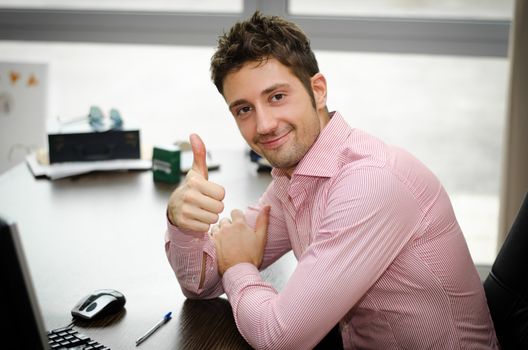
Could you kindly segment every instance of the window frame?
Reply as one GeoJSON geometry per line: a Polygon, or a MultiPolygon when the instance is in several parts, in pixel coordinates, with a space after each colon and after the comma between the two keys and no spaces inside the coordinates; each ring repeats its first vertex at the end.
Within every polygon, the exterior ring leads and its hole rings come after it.
{"type": "Polygon", "coordinates": [[[283,16],[296,22],[303,28],[311,39],[313,48],[319,49],[350,51],[451,55],[505,57],[508,53],[508,40],[511,23],[509,20],[429,18],[304,16],[288,14],[288,0],[244,0],[242,13],[214,13],[84,10],[58,10],[15,8],[0,8],[0,40],[83,42],[207,46],[215,47],[217,36],[226,31],[234,23],[247,17],[256,10],[271,14],[283,16]]]}

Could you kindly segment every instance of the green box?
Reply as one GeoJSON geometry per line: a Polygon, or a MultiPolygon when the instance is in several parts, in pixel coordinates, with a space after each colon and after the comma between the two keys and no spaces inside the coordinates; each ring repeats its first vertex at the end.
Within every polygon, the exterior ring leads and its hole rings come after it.
{"type": "Polygon", "coordinates": [[[181,176],[181,150],[179,146],[175,145],[169,145],[167,146],[155,146],[153,149],[152,166],[153,178],[155,182],[179,183],[181,176]]]}

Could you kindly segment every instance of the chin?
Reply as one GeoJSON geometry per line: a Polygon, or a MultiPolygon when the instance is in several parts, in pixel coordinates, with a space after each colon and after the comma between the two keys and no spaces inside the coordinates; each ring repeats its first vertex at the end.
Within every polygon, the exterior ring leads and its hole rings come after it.
{"type": "Polygon", "coordinates": [[[279,160],[271,158],[265,157],[271,165],[275,168],[286,170],[296,167],[299,162],[298,160],[279,160]]]}

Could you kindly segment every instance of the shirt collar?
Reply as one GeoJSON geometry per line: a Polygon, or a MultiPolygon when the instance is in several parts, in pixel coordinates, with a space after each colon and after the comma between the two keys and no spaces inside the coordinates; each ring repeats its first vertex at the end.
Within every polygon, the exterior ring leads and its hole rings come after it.
{"type": "MultiPolygon", "coordinates": [[[[341,166],[339,154],[344,143],[350,134],[352,129],[350,127],[342,117],[339,112],[332,112],[330,121],[323,129],[314,143],[299,163],[293,173],[292,178],[296,176],[329,177],[334,176],[341,166]]],[[[283,177],[287,177],[283,170],[274,168],[271,174],[276,178],[283,177]]]]}

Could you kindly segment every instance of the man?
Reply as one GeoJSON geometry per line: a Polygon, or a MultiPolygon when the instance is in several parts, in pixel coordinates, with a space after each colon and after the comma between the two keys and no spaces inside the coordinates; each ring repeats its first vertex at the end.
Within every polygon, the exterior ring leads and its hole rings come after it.
{"type": "Polygon", "coordinates": [[[238,329],[254,348],[310,349],[338,322],[345,348],[396,349],[494,349],[498,347],[481,283],[445,190],[430,171],[409,154],[348,125],[338,112],[329,113],[326,105],[327,85],[304,33],[294,24],[277,17],[266,17],[256,12],[249,20],[234,25],[228,33],[222,36],[211,62],[212,79],[225,100],[244,138],[252,149],[267,159],[273,167],[273,181],[256,205],[244,211],[234,210],[230,219],[218,219],[223,209],[224,188],[207,180],[204,144],[196,134],[190,137],[195,163],[186,178],[170,197],[167,212],[169,222],[166,237],[166,253],[185,295],[191,298],[214,298],[225,292],[231,304],[238,329]],[[259,272],[292,249],[299,264],[281,293],[260,278],[259,272]]]}

